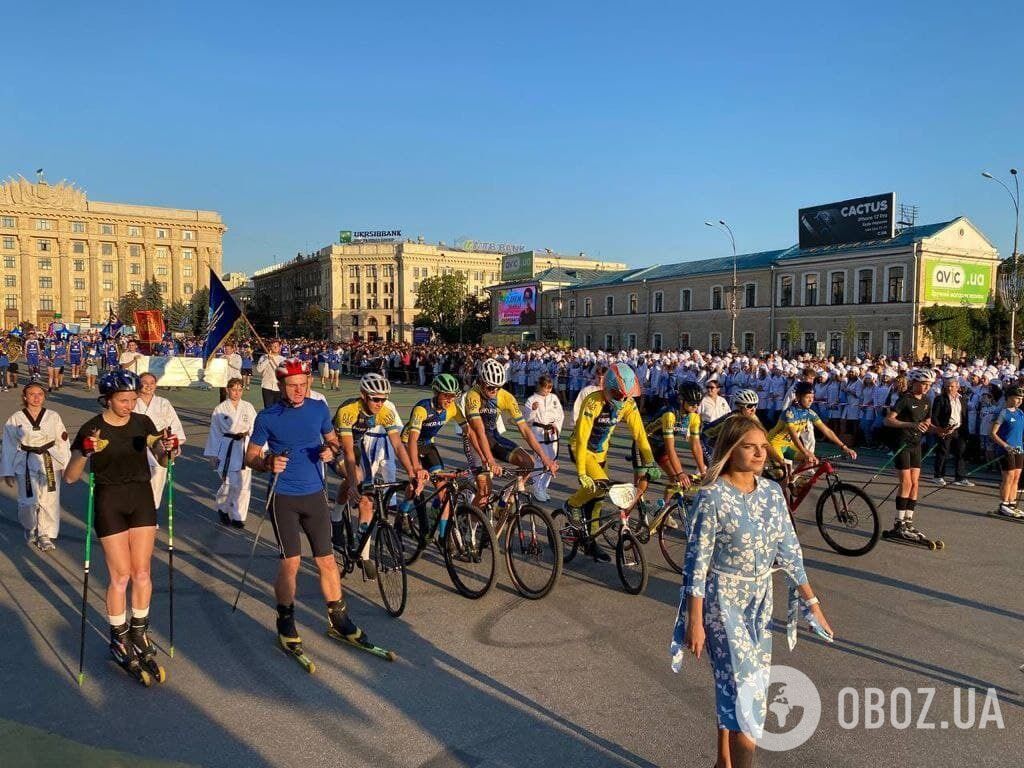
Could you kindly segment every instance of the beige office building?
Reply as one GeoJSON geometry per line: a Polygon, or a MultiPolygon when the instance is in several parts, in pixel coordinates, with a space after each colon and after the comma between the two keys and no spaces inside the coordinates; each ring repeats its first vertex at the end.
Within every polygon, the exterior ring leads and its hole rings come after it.
{"type": "MultiPolygon", "coordinates": [[[[413,320],[419,312],[415,306],[420,283],[426,278],[460,271],[467,276],[467,289],[470,294],[484,296],[486,287],[500,281],[503,254],[427,243],[420,238],[416,241],[342,243],[327,246],[310,255],[300,255],[287,263],[263,268],[253,274],[256,300],[266,302],[273,315],[281,318],[281,334],[288,334],[311,305],[319,307],[325,314],[324,330],[326,337],[338,340],[412,340],[413,320]]],[[[583,255],[570,257],[546,252],[535,257],[535,269],[545,269],[560,264],[565,267],[583,265],[592,268],[596,262],[583,255]]]]}
{"type": "Polygon", "coordinates": [[[65,181],[50,185],[41,177],[34,183],[21,177],[0,183],[0,256],[3,260],[4,328],[25,320],[44,327],[58,314],[67,322],[105,322],[120,297],[131,290],[141,292],[145,280],[159,282],[165,302],[189,301],[195,292],[209,285],[210,267],[219,274],[222,266],[222,238],[226,229],[218,212],[90,201],[84,191],[65,181]]]}

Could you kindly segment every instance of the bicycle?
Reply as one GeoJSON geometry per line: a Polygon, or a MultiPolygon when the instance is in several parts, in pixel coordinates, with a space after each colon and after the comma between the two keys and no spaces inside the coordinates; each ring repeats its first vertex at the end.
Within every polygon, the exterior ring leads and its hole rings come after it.
{"type": "Polygon", "coordinates": [[[373,482],[371,487],[373,491],[373,515],[367,528],[360,535],[357,541],[353,531],[350,511],[347,507],[335,532],[340,541],[334,543],[335,558],[345,574],[351,574],[358,564],[365,580],[376,580],[386,611],[393,617],[399,617],[405,609],[408,595],[407,572],[400,539],[386,517],[385,494],[394,489],[407,487],[408,482],[390,483],[373,482]]]}
{"type": "MultiPolygon", "coordinates": [[[[656,507],[652,518],[652,505],[640,498],[636,503],[637,516],[630,516],[629,524],[640,543],[646,545],[652,536],[657,536],[660,550],[668,566],[677,573],[681,575],[687,542],[687,530],[689,510],[699,488],[700,475],[691,475],[691,485],[674,493],[670,499],[659,508],[656,507]]],[[[616,546],[611,540],[612,527],[602,534],[610,546],[616,546]]]]}
{"type": "Polygon", "coordinates": [[[638,536],[630,525],[630,518],[637,501],[637,490],[631,483],[612,484],[604,480],[597,480],[594,485],[605,493],[584,505],[580,520],[571,520],[564,510],[556,510],[553,516],[562,542],[564,563],[569,563],[576,555],[580,544],[597,546],[596,537],[613,528],[617,530],[615,549],[616,568],[624,589],[628,594],[637,595],[644,591],[648,581],[648,568],[645,555],[638,536]],[[598,528],[591,534],[589,528],[594,507],[606,497],[615,508],[614,512],[597,515],[598,528]]]}
{"type": "Polygon", "coordinates": [[[432,494],[422,494],[411,504],[392,506],[391,499],[398,489],[390,491],[385,499],[385,510],[393,510],[394,527],[403,546],[404,563],[408,566],[418,559],[431,540],[437,543],[453,585],[460,594],[470,599],[480,599],[492,589],[496,580],[496,568],[493,543],[496,538],[487,516],[476,507],[459,499],[458,480],[471,474],[467,470],[455,472],[436,472],[430,478],[439,483],[432,494]],[[437,532],[445,512],[448,521],[442,541],[438,540],[437,532]],[[428,508],[432,511],[433,519],[429,519],[428,508]]]}
{"type": "MultiPolygon", "coordinates": [[[[504,536],[505,558],[511,581],[518,592],[527,599],[541,599],[550,593],[558,579],[563,563],[562,541],[552,516],[548,512],[532,503],[529,494],[519,489],[520,480],[545,471],[537,468],[524,469],[504,470],[514,478],[503,487],[492,494],[485,511],[493,521],[495,534],[499,541],[504,536]]],[[[470,489],[463,488],[464,495],[470,489]]]]}

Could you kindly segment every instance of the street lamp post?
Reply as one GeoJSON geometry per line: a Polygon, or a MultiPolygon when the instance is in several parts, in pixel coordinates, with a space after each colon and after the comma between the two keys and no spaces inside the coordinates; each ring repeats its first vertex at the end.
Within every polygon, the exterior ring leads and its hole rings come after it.
{"type": "Polygon", "coordinates": [[[1018,262],[1019,254],[1018,249],[1020,218],[1020,194],[1018,170],[1010,167],[1009,171],[1014,181],[1014,190],[1011,190],[1007,184],[986,171],[980,173],[984,178],[995,181],[1005,189],[1010,197],[1015,213],[1015,221],[1011,273],[1009,277],[1004,276],[1000,281],[1000,291],[1004,301],[1010,304],[1011,309],[1010,326],[1010,362],[1017,366],[1018,356],[1015,335],[1015,324],[1016,314],[1024,297],[1024,286],[1019,278],[1018,269],[1018,262]]]}
{"type": "Polygon", "coordinates": [[[279,338],[279,321],[274,320],[276,321],[273,322],[273,326],[275,334],[275,338],[279,338]]]}
{"type": "Polygon", "coordinates": [[[736,335],[736,325],[738,313],[738,302],[737,298],[738,286],[737,253],[734,235],[730,227],[725,221],[720,219],[716,224],[710,221],[705,221],[705,225],[720,229],[728,235],[731,244],[733,257],[730,308],[731,329],[730,336],[730,352],[734,354],[737,352],[736,335]]]}

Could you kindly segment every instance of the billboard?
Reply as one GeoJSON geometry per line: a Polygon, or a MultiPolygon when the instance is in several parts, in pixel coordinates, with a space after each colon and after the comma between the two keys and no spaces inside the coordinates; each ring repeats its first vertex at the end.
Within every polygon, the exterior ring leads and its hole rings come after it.
{"type": "Polygon", "coordinates": [[[983,307],[988,305],[993,287],[993,279],[995,264],[972,263],[949,257],[943,258],[925,256],[923,260],[922,279],[924,284],[923,304],[947,304],[983,307]]]}
{"type": "Polygon", "coordinates": [[[521,253],[506,255],[502,257],[502,264],[501,281],[506,282],[533,277],[533,251],[526,251],[521,253]]]}
{"type": "Polygon", "coordinates": [[[895,193],[857,198],[798,210],[799,248],[810,248],[893,238],[895,231],[895,193]]]}
{"type": "Polygon", "coordinates": [[[533,285],[519,287],[498,291],[498,320],[497,325],[502,327],[531,325],[535,325],[537,321],[536,309],[537,305],[537,287],[533,285]]]}
{"type": "Polygon", "coordinates": [[[363,242],[368,243],[372,243],[377,242],[381,243],[394,242],[402,238],[402,233],[400,229],[394,229],[390,230],[364,230],[360,231],[348,230],[339,230],[339,244],[350,244],[363,242]]]}

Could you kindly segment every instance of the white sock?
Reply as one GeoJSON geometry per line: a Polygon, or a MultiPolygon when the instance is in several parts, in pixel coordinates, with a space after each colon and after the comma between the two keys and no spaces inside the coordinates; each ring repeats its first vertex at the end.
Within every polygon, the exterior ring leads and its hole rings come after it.
{"type": "Polygon", "coordinates": [[[108,615],[108,621],[111,626],[115,626],[119,627],[126,623],[127,619],[126,611],[118,615],[108,615]]]}
{"type": "Polygon", "coordinates": [[[149,611],[148,605],[146,608],[132,608],[132,617],[136,619],[144,619],[148,617],[149,611]]]}
{"type": "Polygon", "coordinates": [[[906,519],[907,517],[907,511],[903,509],[899,509],[901,510],[897,510],[897,519],[902,521],[906,519]]]}

